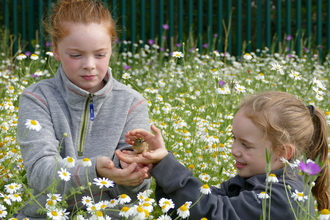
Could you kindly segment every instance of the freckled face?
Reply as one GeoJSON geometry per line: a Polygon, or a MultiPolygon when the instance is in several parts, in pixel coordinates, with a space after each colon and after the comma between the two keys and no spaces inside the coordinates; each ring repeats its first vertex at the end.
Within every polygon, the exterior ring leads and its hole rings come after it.
{"type": "Polygon", "coordinates": [[[92,93],[99,91],[105,85],[103,80],[107,72],[109,62],[112,52],[111,38],[104,24],[100,24],[92,23],[88,24],[74,23],[65,23],[63,28],[69,30],[69,34],[62,38],[53,49],[54,55],[57,60],[61,62],[63,68],[66,75],[72,83],[85,90],[92,93]]]}
{"type": "MultiPolygon", "coordinates": [[[[260,129],[253,123],[251,119],[247,118],[244,114],[244,110],[239,110],[235,116],[233,120],[233,128],[234,142],[232,146],[232,153],[236,161],[236,167],[240,176],[247,178],[255,175],[262,174],[266,173],[266,148],[271,149],[272,145],[271,141],[264,139],[264,132],[260,129]]],[[[276,161],[278,157],[278,152],[272,151],[271,165],[271,169],[273,170],[281,168],[282,164],[276,161]]]]}

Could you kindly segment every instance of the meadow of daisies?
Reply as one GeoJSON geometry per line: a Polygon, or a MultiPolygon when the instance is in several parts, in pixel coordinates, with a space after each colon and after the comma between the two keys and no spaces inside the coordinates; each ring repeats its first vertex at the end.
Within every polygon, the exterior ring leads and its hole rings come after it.
{"type": "MultiPolygon", "coordinates": [[[[176,156],[179,161],[194,173],[204,184],[200,191],[201,195],[209,193],[210,186],[219,186],[222,182],[235,175],[236,171],[231,155],[232,136],[231,131],[232,120],[242,97],[258,91],[271,90],[278,90],[292,93],[303,99],[308,104],[312,104],[322,109],[330,121],[330,81],[330,57],[325,57],[323,63],[319,59],[318,54],[307,48],[299,58],[293,51],[287,50],[284,54],[273,53],[268,49],[247,53],[240,57],[231,56],[230,54],[211,51],[201,53],[192,46],[188,47],[183,44],[171,51],[165,50],[156,44],[132,44],[128,42],[120,42],[115,48],[110,64],[115,78],[142,93],[148,101],[151,122],[161,129],[167,146],[176,156]],[[132,49],[118,51],[119,47],[132,49]]],[[[15,219],[15,215],[31,198],[31,191],[28,187],[19,147],[15,137],[17,121],[19,94],[29,85],[46,78],[53,77],[59,64],[52,56],[49,48],[40,49],[36,44],[33,51],[23,50],[11,55],[6,45],[1,47],[0,56],[0,101],[0,132],[0,219],[15,219]]],[[[165,198],[158,203],[153,198],[154,183],[151,189],[142,193],[136,198],[128,198],[125,194],[114,200],[94,203],[91,197],[87,197],[82,201],[88,206],[88,210],[75,213],[74,219],[87,219],[86,213],[89,213],[90,219],[109,219],[103,211],[107,209],[116,209],[124,219],[172,219],[171,212],[179,213],[178,219],[189,219],[189,209],[197,201],[189,201],[185,204],[178,206],[165,198]],[[136,201],[130,206],[124,206],[129,201],[136,201]]],[[[65,210],[65,196],[51,190],[46,208],[40,211],[46,213],[49,219],[68,219],[70,214],[65,210]]],[[[324,210],[313,217],[306,216],[298,219],[327,219],[330,215],[329,210],[324,210]]],[[[111,187],[114,183],[105,179],[95,179],[90,182],[101,187],[111,187]]],[[[58,171],[58,181],[65,181],[70,179],[71,174],[63,168],[58,171]]],[[[291,196],[301,202],[310,196],[296,191],[291,196]]],[[[42,129],[32,117],[26,129],[42,129]]],[[[74,164],[73,158],[67,158],[69,164],[74,164]]],[[[268,198],[268,194],[261,194],[259,198],[268,198]]],[[[79,193],[79,189],[73,189],[72,193],[79,193]]],[[[88,166],[88,157],[85,164],[88,166]]]]}

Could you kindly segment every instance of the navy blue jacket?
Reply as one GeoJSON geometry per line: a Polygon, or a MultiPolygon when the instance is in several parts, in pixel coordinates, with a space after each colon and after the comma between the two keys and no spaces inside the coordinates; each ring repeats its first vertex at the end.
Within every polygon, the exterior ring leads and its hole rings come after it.
{"type": "MultiPolygon", "coordinates": [[[[266,174],[261,174],[246,179],[239,176],[238,175],[222,183],[221,188],[211,187],[211,194],[204,195],[199,202],[190,209],[190,219],[194,219],[199,220],[204,217],[208,219],[225,220],[259,220],[262,213],[262,199],[258,198],[258,194],[266,190],[266,174]]],[[[180,163],[176,160],[171,152],[166,157],[155,166],[151,171],[152,176],[156,179],[157,183],[156,190],[156,196],[157,200],[164,198],[172,199],[176,206],[175,209],[177,209],[187,201],[192,201],[192,205],[200,196],[200,188],[203,184],[198,178],[194,177],[191,171],[187,169],[180,163]]],[[[285,192],[285,188],[283,182],[283,169],[271,171],[276,175],[279,181],[278,183],[272,183],[271,198],[271,210],[270,215],[273,220],[295,220],[289,201],[290,198],[294,209],[297,209],[297,203],[292,201],[291,194],[296,190],[302,192],[304,187],[302,177],[292,170],[285,175],[285,184],[291,186],[291,192],[288,198],[285,192]]],[[[312,204],[310,209],[313,210],[312,204]]],[[[172,213],[176,214],[176,210],[172,213]]]]}

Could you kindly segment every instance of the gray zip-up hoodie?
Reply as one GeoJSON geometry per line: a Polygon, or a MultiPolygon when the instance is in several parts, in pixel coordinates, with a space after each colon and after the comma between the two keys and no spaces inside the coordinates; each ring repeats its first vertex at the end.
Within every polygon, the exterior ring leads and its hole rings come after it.
{"type": "MultiPolygon", "coordinates": [[[[147,102],[138,92],[118,82],[112,77],[110,67],[105,78],[106,84],[100,91],[92,94],[74,85],[66,76],[63,70],[60,66],[56,75],[53,79],[43,80],[32,85],[23,91],[20,100],[17,138],[20,145],[28,180],[29,187],[34,189],[34,195],[38,195],[54,182],[54,177],[58,178],[57,171],[61,168],[65,168],[64,158],[68,156],[76,160],[74,168],[66,168],[71,174],[71,178],[68,182],[61,180],[57,187],[58,193],[69,195],[71,189],[86,185],[97,177],[95,166],[97,157],[106,156],[113,160],[116,167],[120,168],[118,159],[114,155],[114,150],[129,147],[124,136],[130,130],[137,128],[149,130],[149,122],[147,102]],[[40,131],[32,130],[28,131],[25,125],[27,119],[38,121],[42,127],[40,131]],[[82,158],[89,158],[93,166],[86,168],[82,166],[82,158]],[[91,114],[90,103],[94,104],[94,121],[90,120],[91,114]]],[[[102,196],[102,200],[109,200],[121,194],[128,194],[134,202],[138,192],[149,188],[150,180],[146,180],[141,184],[134,187],[119,185],[105,190],[102,196]]],[[[40,207],[33,201],[21,210],[18,217],[20,219],[27,217],[31,219],[45,219],[46,215],[38,215],[37,211],[40,207]]],[[[86,190],[75,199],[71,196],[68,201],[68,211],[72,211],[76,205],[80,207],[82,203],[78,200],[85,196],[91,194],[86,190]]],[[[92,184],[92,189],[96,203],[100,195],[100,190],[98,186],[92,184]]],[[[45,205],[48,191],[36,198],[40,205],[45,205]]],[[[111,212],[112,219],[120,219],[117,212],[111,212]]]]}

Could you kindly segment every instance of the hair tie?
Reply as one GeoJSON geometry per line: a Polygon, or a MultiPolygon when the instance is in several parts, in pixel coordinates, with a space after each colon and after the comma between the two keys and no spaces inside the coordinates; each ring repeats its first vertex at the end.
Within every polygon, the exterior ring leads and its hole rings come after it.
{"type": "Polygon", "coordinates": [[[314,111],[315,109],[313,105],[307,105],[308,110],[309,108],[310,116],[313,117],[314,115],[314,111]]]}

